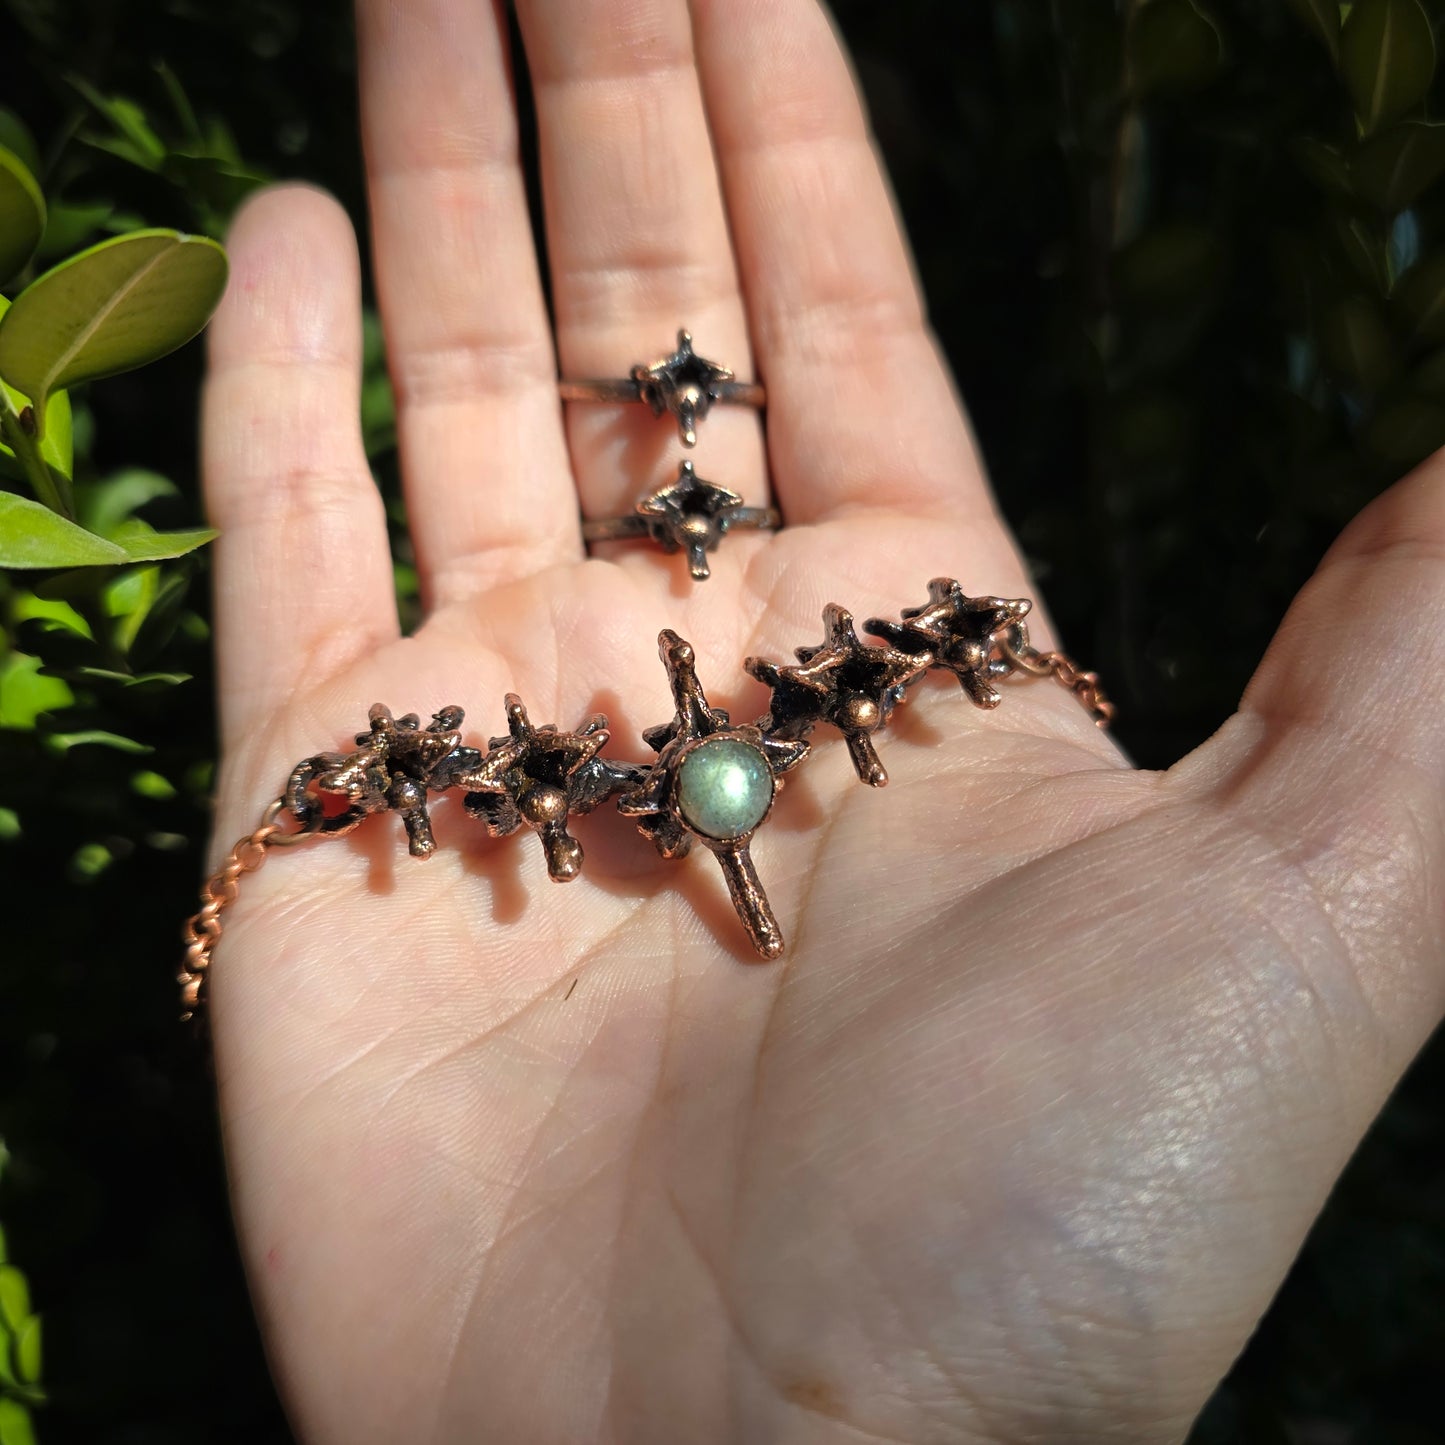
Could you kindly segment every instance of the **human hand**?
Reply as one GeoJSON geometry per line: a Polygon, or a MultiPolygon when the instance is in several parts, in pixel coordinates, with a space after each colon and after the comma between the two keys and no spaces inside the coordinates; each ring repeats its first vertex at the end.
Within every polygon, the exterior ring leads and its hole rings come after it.
{"type": "MultiPolygon", "coordinates": [[[[407,858],[394,820],[280,857],[248,882],[217,953],[211,1012],[237,1222],[272,1360],[299,1433],[308,1442],[1177,1439],[1266,1306],[1341,1164],[1441,1010],[1445,486],[1437,462],[1384,497],[1350,528],[1296,605],[1234,720],[1168,774],[1136,772],[1060,688],[1014,685],[990,714],[937,682],[919,690],[879,742],[893,780],[884,794],[858,786],[844,749],[821,739],[757,839],[755,856],[790,945],[779,963],[754,964],[710,859],[662,863],[628,821],[601,812],[577,825],[588,855],[581,879],[554,887],[531,838],[492,842],[450,802],[434,810],[440,851],[424,865],[407,858]]],[[[472,740],[500,732],[509,689],[544,723],[608,712],[616,757],[647,758],[639,733],[673,711],[654,642],[665,626],[691,639],[710,700],[747,719],[766,703],[740,662],[820,640],[823,604],[893,616],[943,573],[977,594],[1034,595],[992,502],[921,308],[845,64],[813,0],[518,0],[539,113],[555,332],[536,272],[498,13],[460,0],[360,1],[363,105],[377,276],[398,400],[409,514],[430,611],[414,638],[398,637],[385,527],[356,426],[360,326],[355,241],[335,204],[297,187],[256,199],[234,227],[232,288],[214,326],[205,418],[224,734],[219,838],[247,831],[296,759],[346,739],[378,699],[403,712],[463,703],[472,740]],[[701,473],[785,514],[785,531],[728,537],[705,584],[645,545],[584,561],[577,515],[612,516],[669,473],[676,432],[642,410],[558,405],[556,374],[614,375],[662,350],[685,323],[703,351],[768,384],[767,450],[751,413],[715,410],[695,454],[701,473]]]]}

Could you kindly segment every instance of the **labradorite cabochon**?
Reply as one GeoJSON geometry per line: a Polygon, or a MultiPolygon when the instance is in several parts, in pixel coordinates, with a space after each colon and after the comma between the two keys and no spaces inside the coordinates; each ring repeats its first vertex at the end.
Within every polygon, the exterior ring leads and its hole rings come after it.
{"type": "Polygon", "coordinates": [[[732,841],[746,836],[763,820],[772,802],[775,781],[765,756],[758,747],[737,738],[718,737],[700,742],[686,754],[678,768],[676,787],[677,807],[687,825],[699,834],[721,841],[732,841]]]}

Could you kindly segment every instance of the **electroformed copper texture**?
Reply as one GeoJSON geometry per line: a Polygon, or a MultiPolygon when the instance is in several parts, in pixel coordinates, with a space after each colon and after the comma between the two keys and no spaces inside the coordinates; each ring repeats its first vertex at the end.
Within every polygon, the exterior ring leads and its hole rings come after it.
{"type": "Polygon", "coordinates": [[[618,798],[618,812],[635,820],[663,858],[684,858],[696,838],[712,851],[718,861],[736,911],[757,953],[766,959],[777,958],[784,948],[783,936],[750,857],[751,837],[770,812],[782,776],[808,755],[809,743],[767,735],[757,724],[733,727],[726,711],[710,707],[697,677],[693,647],[674,632],[665,629],[659,636],[659,650],[673,694],[676,715],[668,724],[648,730],[643,738],[659,755],[641,785],[618,798]],[[700,787],[689,787],[692,776],[717,775],[700,787]]]}
{"type": "Polygon", "coordinates": [[[766,398],[762,385],[735,381],[732,370],[700,356],[693,350],[691,333],[680,329],[676,351],[654,362],[634,366],[626,379],[561,380],[558,388],[562,400],[596,402],[639,402],[647,405],[656,417],[671,413],[677,424],[681,440],[688,448],[697,444],[697,429],[714,404],[732,404],[763,408],[766,398]]]}
{"type": "Polygon", "coordinates": [[[567,830],[569,817],[590,812],[617,792],[636,785],[646,770],[634,764],[615,764],[598,756],[609,737],[605,714],[592,714],[575,732],[563,732],[551,724],[534,728],[518,695],[508,693],[505,702],[510,735],[491,739],[486,757],[456,776],[456,785],[465,790],[464,805],[468,813],[482,821],[493,837],[508,836],[527,823],[537,834],[544,848],[549,876],[557,882],[568,882],[579,874],[584,856],[582,846],[567,830]]]}
{"type": "Polygon", "coordinates": [[[749,658],[746,669],[772,688],[771,710],[755,723],[734,727],[725,711],[710,706],[698,680],[693,647],[672,631],[661,632],[658,646],[672,689],[675,716],[643,737],[657,755],[649,765],[602,758],[608,736],[605,717],[594,713],[574,732],[532,725],[518,696],[507,694],[508,736],[492,739],[487,754],[461,743],[462,708],[442,708],[424,729],[415,713],[395,719],[385,705],[375,704],[353,750],[317,753],[294,766],[282,795],[203,886],[200,910],[186,922],[187,957],[178,977],[187,1018],[202,1008],[211,956],[242,876],[258,867],[271,849],[345,834],[376,812],[400,813],[412,855],[425,858],[435,849],[427,807],[429,795],[461,788],[467,810],[494,835],[510,835],[526,823],[540,835],[551,876],[561,882],[578,876],[583,852],[566,822],[612,798],[665,858],[682,858],[699,839],[717,858],[739,918],[759,956],[775,959],[783,950],[783,936],[750,858],[750,839],[768,816],[784,776],[809,753],[812,729],[824,721],[843,732],[860,779],[876,785],[887,780],[871,740],[925,670],[948,669],[977,706],[994,707],[1001,697],[991,684],[1009,677],[1052,676],[1105,728],[1114,714],[1098,678],[1061,653],[1031,648],[1023,620],[1032,605],[1025,600],[967,596],[952,578],[931,581],[928,604],[904,610],[898,623],[870,618],[865,629],[888,643],[880,648],[860,642],[845,608],[826,607],[824,644],[797,648],[797,666],[749,658]],[[294,832],[281,827],[286,814],[299,825],[294,832]]]}
{"type": "Polygon", "coordinates": [[[356,750],[350,753],[321,753],[303,761],[292,772],[284,796],[286,805],[305,831],[333,835],[345,834],[373,813],[391,810],[402,816],[411,856],[427,858],[436,850],[427,805],[427,792],[441,792],[455,785],[459,773],[482,762],[479,751],[460,746],[460,725],[465,715],[461,707],[449,706],[438,712],[424,730],[416,713],[395,720],[386,705],[377,703],[369,711],[370,729],[355,736],[356,750]],[[328,816],[322,798],[327,795],[345,800],[343,811],[328,816]]]}
{"type": "Polygon", "coordinates": [[[681,461],[677,478],[638,499],[633,512],[619,517],[582,522],[584,540],[589,542],[649,538],[669,554],[682,550],[687,554],[690,573],[695,580],[704,580],[711,575],[707,557],[731,529],[778,530],[782,517],[775,508],[746,506],[740,495],[698,476],[692,461],[681,461]]]}
{"type": "MultiPolygon", "coordinates": [[[[928,583],[929,602],[902,611],[900,622],[874,618],[865,621],[864,630],[902,652],[928,659],[925,666],[951,671],[973,703],[989,710],[999,705],[1001,695],[991,683],[1015,672],[1015,665],[1002,655],[999,638],[1023,620],[1033,607],[1029,600],[966,596],[957,580],[937,577],[928,583]]],[[[1027,645],[1026,633],[1021,633],[1023,644],[1027,645]]]]}
{"type": "Polygon", "coordinates": [[[842,733],[859,780],[871,786],[885,786],[889,778],[872,743],[872,734],[885,727],[895,706],[903,699],[906,688],[921,677],[934,659],[931,650],[904,651],[892,646],[864,644],[856,635],[851,612],[832,603],[824,609],[825,640],[822,645],[796,648],[797,665],[781,665],[756,656],[746,659],[745,671],[771,688],[770,711],[763,725],[771,735],[782,738],[806,738],[821,721],[830,724],[842,733]]]}

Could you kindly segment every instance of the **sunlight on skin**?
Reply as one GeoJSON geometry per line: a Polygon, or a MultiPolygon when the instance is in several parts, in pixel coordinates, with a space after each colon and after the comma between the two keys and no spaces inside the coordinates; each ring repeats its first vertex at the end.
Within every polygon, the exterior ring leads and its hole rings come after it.
{"type": "MultiPolygon", "coordinates": [[[[827,729],[758,834],[754,856],[789,944],[776,965],[754,960],[710,857],[661,862],[629,823],[604,810],[577,823],[587,862],[578,881],[552,885],[532,836],[492,841],[449,800],[436,806],[437,856],[409,859],[394,818],[278,857],[248,882],[216,956],[213,1003],[218,1080],[237,1221],[270,1356],[299,1435],[310,1443],[1178,1439],[1267,1304],[1345,1157],[1441,1011],[1443,725],[1424,678],[1445,666],[1445,486],[1435,465],[1398,487],[1355,524],[1297,605],[1234,723],[1169,774],[1138,774],[1059,687],[1010,682],[997,712],[977,711],[947,677],[924,686],[878,741],[892,782],[864,789],[827,729]]],[[[655,638],[667,626],[693,641],[708,698],[746,721],[767,699],[741,663],[820,641],[823,606],[894,616],[945,574],[975,593],[1036,596],[995,510],[922,311],[844,59],[811,0],[518,0],[538,106],[557,332],[541,300],[496,7],[457,0],[361,0],[358,15],[377,277],[399,397],[405,484],[431,611],[415,638],[398,637],[384,522],[356,427],[360,340],[356,246],[339,207],[304,187],[263,194],[235,222],[232,287],[213,328],[204,461],[217,542],[218,655],[225,741],[217,838],[247,831],[296,760],[349,738],[377,700],[400,712],[464,705],[468,742],[502,733],[507,690],[541,723],[609,714],[614,757],[644,758],[641,731],[671,714],[655,638]],[[610,546],[584,562],[576,515],[614,512],[677,464],[676,429],[645,414],[558,404],[555,375],[614,375],[658,354],[685,323],[704,352],[768,384],[767,466],[757,417],[727,409],[706,420],[699,469],[756,503],[774,496],[789,526],[726,539],[704,584],[646,546],[610,546]]]]}

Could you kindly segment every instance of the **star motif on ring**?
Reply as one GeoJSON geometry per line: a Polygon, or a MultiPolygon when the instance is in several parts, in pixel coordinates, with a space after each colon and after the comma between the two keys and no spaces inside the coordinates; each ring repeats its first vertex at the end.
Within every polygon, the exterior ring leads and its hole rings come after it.
{"type": "Polygon", "coordinates": [[[692,461],[682,461],[675,480],[640,498],[635,505],[635,513],[643,519],[650,536],[668,553],[686,551],[691,575],[696,581],[709,578],[710,570],[706,554],[716,548],[744,503],[737,493],[699,477],[692,461]]]}
{"type": "Polygon", "coordinates": [[[509,836],[525,823],[537,833],[543,845],[549,876],[555,881],[568,882],[580,873],[584,856],[582,846],[566,829],[569,817],[590,812],[618,791],[635,784],[644,770],[632,764],[614,764],[598,756],[610,736],[605,715],[593,714],[574,732],[562,731],[552,724],[534,727],[519,696],[508,693],[505,700],[509,734],[491,740],[485,757],[455,780],[465,790],[464,805],[469,814],[483,821],[491,837],[509,836]]]}
{"type": "Polygon", "coordinates": [[[670,355],[650,365],[637,365],[631,371],[632,380],[637,383],[640,397],[658,418],[668,411],[675,417],[684,446],[693,447],[697,440],[696,425],[706,417],[713,402],[717,400],[717,385],[734,379],[733,371],[694,353],[690,331],[679,330],[677,349],[670,355]]]}
{"type": "Polygon", "coordinates": [[[991,709],[1000,703],[1001,695],[990,681],[1010,674],[1013,668],[997,655],[999,633],[1020,625],[1033,606],[1029,599],[1006,599],[990,596],[972,598],[966,595],[956,580],[937,577],[928,583],[929,603],[903,610],[900,623],[871,618],[864,623],[865,631],[900,650],[920,656],[930,653],[930,666],[952,671],[971,700],[979,707],[991,709]]]}
{"type": "Polygon", "coordinates": [[[659,755],[638,786],[617,799],[618,812],[635,820],[663,858],[682,858],[697,838],[717,857],[734,907],[759,956],[775,959],[784,947],[781,931],[750,858],[750,839],[768,815],[784,774],[797,765],[811,749],[806,740],[771,737],[755,725],[732,727],[727,712],[710,706],[697,679],[693,647],[671,630],[659,635],[659,652],[669,678],[676,711],[671,723],[645,731],[644,739],[659,755]]]}
{"type": "Polygon", "coordinates": [[[852,615],[843,607],[830,603],[824,610],[825,643],[796,649],[797,665],[781,665],[756,656],[746,659],[745,670],[772,690],[766,730],[775,737],[805,738],[819,722],[828,722],[842,733],[859,780],[871,786],[884,786],[889,779],[873,745],[871,734],[882,729],[908,686],[922,676],[932,660],[931,651],[909,652],[898,648],[862,643],[855,632],[852,615]]]}

